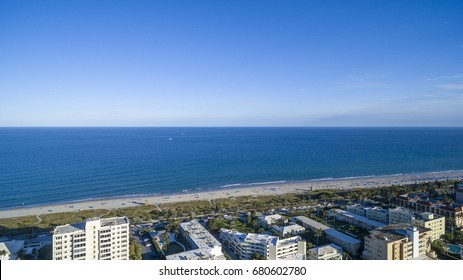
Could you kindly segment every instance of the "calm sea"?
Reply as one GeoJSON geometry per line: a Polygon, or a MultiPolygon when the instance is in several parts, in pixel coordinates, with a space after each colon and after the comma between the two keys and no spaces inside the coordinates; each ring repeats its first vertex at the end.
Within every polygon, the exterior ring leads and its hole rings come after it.
{"type": "Polygon", "coordinates": [[[463,170],[463,128],[0,128],[0,208],[22,205],[34,205],[96,198],[142,194],[167,193],[213,189],[228,185],[276,181],[306,180],[311,179],[453,170],[463,170]]]}

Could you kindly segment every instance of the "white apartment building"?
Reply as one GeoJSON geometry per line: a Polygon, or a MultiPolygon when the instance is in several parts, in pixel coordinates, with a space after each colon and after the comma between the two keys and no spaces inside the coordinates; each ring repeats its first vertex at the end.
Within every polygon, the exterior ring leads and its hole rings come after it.
{"type": "Polygon", "coordinates": [[[293,235],[301,234],[305,232],[305,228],[297,224],[293,223],[287,226],[277,227],[279,226],[275,225],[271,228],[278,234],[281,234],[282,236],[293,235]]]}
{"type": "Polygon", "coordinates": [[[365,211],[365,217],[371,220],[373,220],[384,224],[388,224],[389,217],[389,213],[388,210],[380,208],[381,207],[373,207],[371,208],[367,208],[365,211]]]}
{"type": "Polygon", "coordinates": [[[413,215],[413,212],[402,207],[395,207],[397,208],[389,209],[389,224],[407,223],[411,223],[411,219],[413,215]]]}
{"type": "Polygon", "coordinates": [[[57,226],[53,232],[52,242],[53,252],[53,260],[129,260],[129,221],[127,217],[104,218],[106,219],[94,218],[88,219],[84,222],[80,223],[57,226]]]}
{"type": "Polygon", "coordinates": [[[281,221],[285,221],[285,218],[282,216],[278,214],[271,214],[273,215],[268,215],[260,217],[260,225],[268,229],[274,224],[281,220],[281,221]]]}
{"type": "Polygon", "coordinates": [[[389,211],[380,207],[364,207],[360,205],[356,204],[357,205],[348,206],[346,207],[346,211],[356,214],[381,223],[384,224],[388,224],[389,220],[389,211]]]}
{"type": "Polygon", "coordinates": [[[213,236],[196,220],[190,220],[192,221],[181,223],[180,226],[180,232],[185,238],[193,250],[188,251],[166,256],[166,260],[224,260],[226,259],[222,252],[222,244],[213,236]]]}
{"type": "Polygon", "coordinates": [[[332,243],[329,244],[313,248],[308,251],[308,256],[309,260],[342,260],[343,250],[342,248],[332,243]]]}
{"type": "Polygon", "coordinates": [[[302,238],[298,236],[288,238],[280,240],[277,236],[273,236],[261,234],[253,234],[251,233],[247,234],[238,232],[234,230],[225,229],[221,229],[220,238],[224,244],[229,246],[240,259],[251,259],[254,254],[257,253],[265,259],[269,260],[286,259],[305,259],[306,253],[306,242],[302,240],[302,238]]]}

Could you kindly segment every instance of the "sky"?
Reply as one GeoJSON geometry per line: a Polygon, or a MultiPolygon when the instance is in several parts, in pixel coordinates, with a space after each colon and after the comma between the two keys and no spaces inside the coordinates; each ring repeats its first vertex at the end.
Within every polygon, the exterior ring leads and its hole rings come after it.
{"type": "Polygon", "coordinates": [[[463,1],[314,1],[242,1],[238,0],[192,1],[103,1],[44,1],[0,0],[0,126],[463,126],[463,1]]]}

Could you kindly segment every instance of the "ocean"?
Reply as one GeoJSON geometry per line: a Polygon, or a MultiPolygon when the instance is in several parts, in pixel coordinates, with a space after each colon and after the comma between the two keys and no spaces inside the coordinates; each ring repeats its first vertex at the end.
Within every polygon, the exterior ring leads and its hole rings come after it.
{"type": "Polygon", "coordinates": [[[169,194],[221,188],[253,183],[309,180],[314,179],[429,172],[453,170],[463,170],[463,128],[0,128],[0,208],[8,208],[101,198],[147,194],[169,194]]]}

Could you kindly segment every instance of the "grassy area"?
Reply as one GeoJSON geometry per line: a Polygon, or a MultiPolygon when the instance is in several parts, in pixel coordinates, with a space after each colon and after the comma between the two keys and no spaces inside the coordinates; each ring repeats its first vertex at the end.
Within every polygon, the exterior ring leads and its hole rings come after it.
{"type": "MultiPolygon", "coordinates": [[[[332,202],[342,199],[375,198],[379,199],[395,197],[399,194],[411,192],[434,192],[447,184],[453,184],[452,180],[447,182],[432,182],[424,184],[405,186],[396,186],[380,188],[355,189],[350,191],[342,190],[319,190],[296,194],[273,195],[267,196],[247,196],[232,198],[223,198],[210,201],[203,200],[162,204],[158,206],[163,210],[162,214],[155,205],[141,205],[132,207],[109,210],[89,210],[61,213],[53,213],[41,215],[42,222],[34,216],[29,216],[16,218],[0,219],[0,235],[15,234],[28,234],[50,230],[57,225],[80,222],[90,217],[121,216],[127,216],[131,222],[135,224],[156,219],[175,219],[200,215],[211,215],[217,213],[236,213],[240,211],[265,211],[274,208],[289,208],[294,206],[311,205],[323,202],[332,202]]],[[[254,230],[239,222],[230,223],[230,227],[243,232],[250,232],[254,230]]]]}

